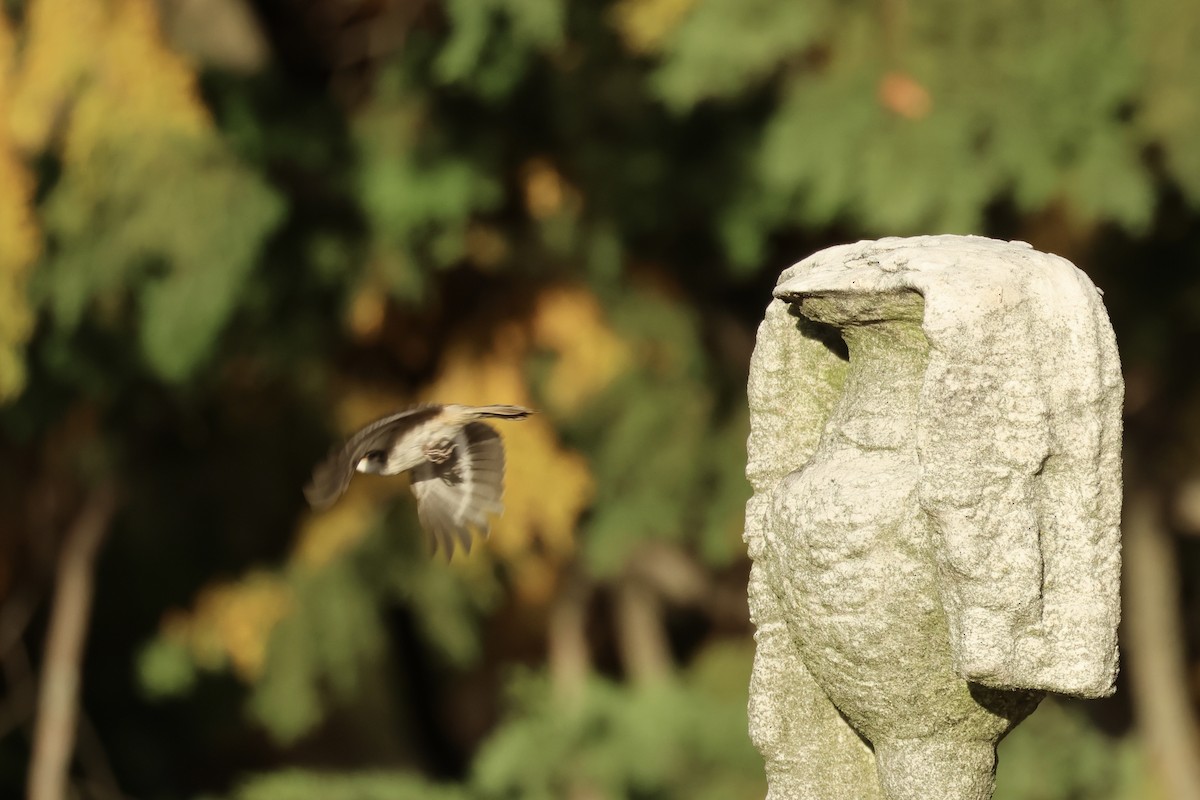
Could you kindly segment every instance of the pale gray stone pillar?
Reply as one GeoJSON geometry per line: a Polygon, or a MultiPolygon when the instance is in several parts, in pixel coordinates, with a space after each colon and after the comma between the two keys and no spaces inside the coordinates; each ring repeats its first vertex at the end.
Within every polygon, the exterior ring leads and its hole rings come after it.
{"type": "Polygon", "coordinates": [[[1019,244],[959,235],[858,242],[821,251],[783,272],[759,330],[748,383],[751,418],[747,472],[755,493],[747,506],[746,539],[753,562],[749,591],[757,648],[750,692],[751,735],[766,761],[770,800],[987,800],[993,792],[996,743],[1049,692],[1093,698],[1111,693],[1117,669],[1116,627],[1119,619],[1121,375],[1115,340],[1097,288],[1068,261],[1019,244]]]}

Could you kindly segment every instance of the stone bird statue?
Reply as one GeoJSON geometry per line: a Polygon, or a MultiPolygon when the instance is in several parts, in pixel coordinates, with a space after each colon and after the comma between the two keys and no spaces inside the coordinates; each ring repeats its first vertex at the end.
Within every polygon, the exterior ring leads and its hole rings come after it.
{"type": "Polygon", "coordinates": [[[1094,698],[1112,694],[1117,673],[1120,573],[1122,374],[1116,340],[1098,289],[1068,261],[1016,242],[947,235],[865,241],[820,250],[782,273],[758,333],[747,386],[751,421],[746,472],[755,490],[747,506],[745,537],[753,563],[749,578],[749,608],[757,644],[748,705],[751,737],[765,757],[769,799],[990,800],[993,795],[997,742],[1036,707],[1044,692],[1094,698]]]}
{"type": "Polygon", "coordinates": [[[534,412],[515,405],[470,406],[453,404],[432,404],[417,406],[377,420],[359,430],[315,468],[312,479],[304,491],[309,504],[318,511],[329,507],[345,492],[355,472],[392,475],[411,470],[411,488],[418,501],[418,517],[435,553],[441,548],[449,558],[453,555],[456,540],[469,553],[472,543],[472,528],[488,533],[488,516],[501,511],[505,463],[504,446],[496,430],[481,418],[522,419],[534,412]]]}

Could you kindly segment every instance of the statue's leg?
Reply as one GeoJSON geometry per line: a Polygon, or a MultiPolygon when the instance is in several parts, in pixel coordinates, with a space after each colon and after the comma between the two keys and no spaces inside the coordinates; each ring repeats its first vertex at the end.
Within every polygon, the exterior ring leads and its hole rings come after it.
{"type": "Polygon", "coordinates": [[[763,583],[759,564],[753,566],[750,579],[750,604],[756,627],[757,646],[750,686],[749,714],[751,738],[764,757],[769,788],[767,800],[881,800],[871,751],[835,708],[804,666],[781,612],[778,599],[763,583]]]}
{"type": "Polygon", "coordinates": [[[987,741],[952,741],[945,739],[916,739],[876,743],[875,752],[879,778],[886,800],[990,800],[993,794],[996,757],[994,744],[987,741]]]}

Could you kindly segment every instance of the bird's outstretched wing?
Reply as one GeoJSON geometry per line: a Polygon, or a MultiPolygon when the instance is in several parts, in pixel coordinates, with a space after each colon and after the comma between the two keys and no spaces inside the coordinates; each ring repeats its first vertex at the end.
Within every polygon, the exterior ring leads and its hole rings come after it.
{"type": "Polygon", "coordinates": [[[394,441],[408,431],[436,417],[442,410],[442,405],[432,404],[417,406],[377,420],[359,430],[315,468],[311,480],[304,490],[306,498],[313,508],[321,510],[330,506],[346,491],[360,458],[373,451],[388,450],[394,441]]]}
{"type": "Polygon", "coordinates": [[[411,488],[418,501],[418,517],[435,553],[441,548],[449,559],[453,554],[456,541],[469,553],[472,543],[472,529],[478,529],[487,537],[490,515],[502,511],[503,480],[505,461],[503,444],[498,433],[490,425],[480,422],[470,422],[454,437],[454,448],[450,457],[442,463],[426,462],[413,470],[411,488]]]}

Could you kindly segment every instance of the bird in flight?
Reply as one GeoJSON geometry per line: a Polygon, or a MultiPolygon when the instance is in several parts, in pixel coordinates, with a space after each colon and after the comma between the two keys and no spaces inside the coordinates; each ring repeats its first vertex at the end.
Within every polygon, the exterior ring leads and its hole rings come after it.
{"type": "Polygon", "coordinates": [[[503,445],[498,432],[481,418],[522,419],[534,412],[515,405],[470,406],[453,404],[427,404],[413,407],[372,422],[359,430],[314,469],[313,476],[304,491],[309,504],[318,511],[329,507],[345,492],[355,472],[392,475],[411,470],[411,488],[418,501],[418,517],[435,553],[441,548],[449,559],[453,554],[456,541],[469,553],[472,543],[472,528],[481,529],[486,538],[489,515],[501,512],[505,458],[503,445]]]}

